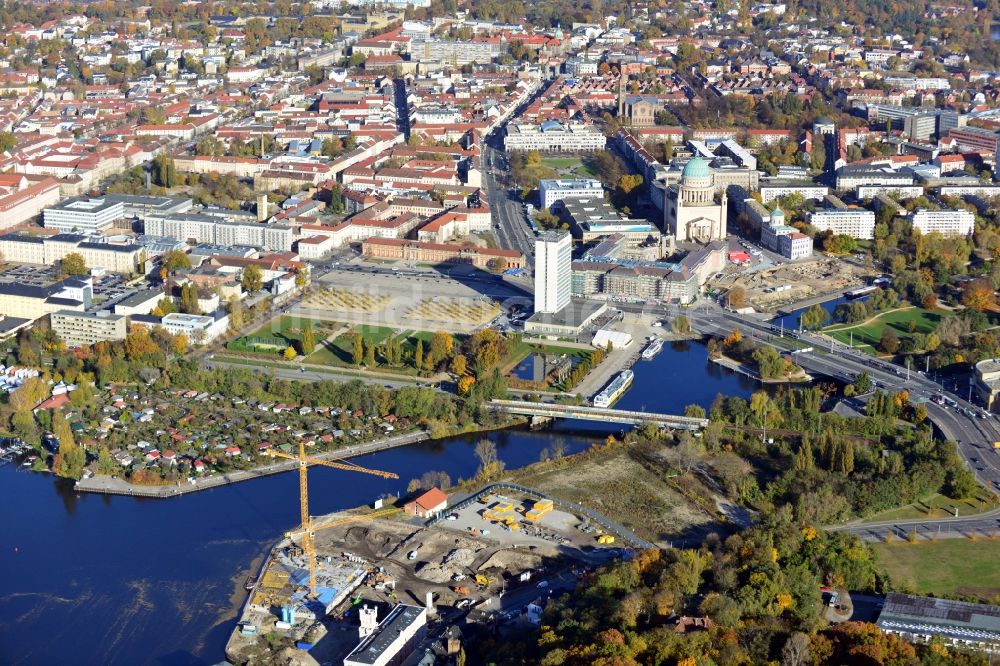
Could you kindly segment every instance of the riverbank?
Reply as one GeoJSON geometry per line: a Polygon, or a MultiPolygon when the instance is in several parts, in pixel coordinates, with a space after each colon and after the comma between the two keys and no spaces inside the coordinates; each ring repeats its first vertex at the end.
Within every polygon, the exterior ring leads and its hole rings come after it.
{"type": "MultiPolygon", "coordinates": [[[[298,465],[298,461],[289,460],[250,470],[244,470],[197,480],[193,482],[179,482],[175,485],[163,486],[153,486],[132,484],[122,479],[96,476],[78,481],[75,485],[76,491],[106,494],[134,496],[138,497],[161,498],[173,497],[294,470],[298,465]]],[[[313,457],[323,460],[347,459],[409,445],[431,439],[430,432],[422,430],[317,454],[313,457]]]]}
{"type": "Polygon", "coordinates": [[[775,317],[779,317],[786,316],[802,309],[821,304],[844,297],[845,290],[835,291],[790,303],[779,307],[775,311],[775,317]]]}

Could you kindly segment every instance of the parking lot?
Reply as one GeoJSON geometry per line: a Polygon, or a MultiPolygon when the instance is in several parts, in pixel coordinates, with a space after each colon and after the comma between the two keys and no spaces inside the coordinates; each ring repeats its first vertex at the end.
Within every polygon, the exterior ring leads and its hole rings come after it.
{"type": "MultiPolygon", "coordinates": [[[[93,306],[87,310],[91,312],[109,308],[134,294],[139,290],[137,287],[128,285],[125,277],[120,274],[112,273],[106,273],[102,275],[93,276],[94,297],[93,306]]],[[[17,265],[0,274],[0,283],[16,283],[28,286],[43,286],[51,283],[57,279],[57,270],[54,266],[17,265]]]]}

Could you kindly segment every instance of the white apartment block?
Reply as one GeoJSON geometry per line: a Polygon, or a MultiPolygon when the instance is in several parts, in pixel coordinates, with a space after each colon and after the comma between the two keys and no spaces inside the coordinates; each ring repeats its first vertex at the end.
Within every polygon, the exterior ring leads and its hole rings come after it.
{"type": "Polygon", "coordinates": [[[875,212],[859,209],[835,209],[818,211],[811,213],[808,218],[808,223],[821,232],[830,231],[836,235],[847,235],[857,239],[866,240],[872,240],[875,223],[875,212]]]}
{"type": "Polygon", "coordinates": [[[801,195],[805,200],[821,200],[829,194],[829,187],[808,183],[775,183],[761,184],[759,189],[762,203],[767,204],[774,200],[795,194],[801,195]]]}
{"type": "Polygon", "coordinates": [[[292,249],[293,235],[290,226],[247,222],[231,221],[207,215],[191,214],[178,214],[162,216],[147,216],[144,222],[145,234],[170,237],[182,241],[193,240],[198,243],[204,243],[222,245],[248,245],[272,251],[288,251],[292,249]]]}
{"type": "Polygon", "coordinates": [[[127,334],[127,323],[126,316],[119,314],[112,314],[105,311],[97,313],[82,312],[69,310],[58,310],[50,314],[51,328],[63,341],[68,347],[77,347],[85,345],[91,345],[104,341],[117,341],[124,340],[127,334]]]}
{"type": "Polygon", "coordinates": [[[841,191],[855,188],[859,186],[887,185],[896,186],[913,186],[914,179],[912,175],[883,168],[877,169],[851,169],[843,168],[837,171],[836,182],[836,188],[841,191]]]}
{"type": "Polygon", "coordinates": [[[572,123],[564,124],[550,120],[538,125],[526,122],[513,122],[508,124],[505,140],[505,150],[510,151],[519,150],[523,151],[558,152],[586,152],[602,150],[606,147],[606,137],[598,128],[591,124],[572,123]]]}
{"type": "Polygon", "coordinates": [[[185,334],[193,344],[204,344],[210,342],[227,330],[229,321],[228,316],[217,319],[210,316],[179,313],[171,313],[162,318],[161,325],[166,331],[174,335],[185,334]]]}
{"type": "Polygon", "coordinates": [[[535,248],[534,309],[536,313],[556,313],[570,304],[572,284],[572,238],[568,232],[551,231],[542,234],[536,239],[535,248]]]}
{"type": "Polygon", "coordinates": [[[920,209],[913,214],[912,220],[913,228],[919,230],[922,234],[937,233],[948,236],[969,236],[974,232],[975,220],[973,213],[965,210],[934,210],[920,209]]]}
{"type": "Polygon", "coordinates": [[[951,90],[950,82],[946,78],[934,77],[928,77],[924,78],[909,76],[887,76],[884,80],[886,84],[892,87],[909,90],[951,90]]]}
{"type": "Polygon", "coordinates": [[[98,231],[110,228],[114,221],[124,217],[124,207],[122,202],[101,198],[94,199],[82,197],[69,199],[43,211],[44,228],[56,229],[62,232],[73,232],[77,233],[98,231]]]}
{"type": "Polygon", "coordinates": [[[39,237],[8,234],[0,237],[0,254],[8,261],[25,264],[52,265],[74,252],[80,254],[88,268],[97,268],[112,272],[130,274],[141,271],[145,255],[144,249],[136,244],[114,244],[88,241],[85,236],[73,234],[59,234],[49,237],[39,237]]]}
{"type": "Polygon", "coordinates": [[[857,198],[862,200],[876,197],[883,194],[906,199],[922,196],[924,192],[923,187],[919,186],[887,185],[862,185],[857,187],[856,192],[857,198]]]}
{"type": "Polygon", "coordinates": [[[504,45],[498,42],[487,42],[424,40],[414,40],[411,45],[411,59],[421,61],[439,61],[452,65],[462,65],[472,63],[488,64],[504,51],[504,45]]]}
{"type": "Polygon", "coordinates": [[[561,179],[557,180],[541,180],[539,184],[540,197],[542,208],[549,209],[556,203],[565,199],[586,198],[594,198],[603,199],[604,191],[600,181],[593,179],[561,179]]]}
{"type": "Polygon", "coordinates": [[[954,197],[969,196],[978,196],[986,198],[991,198],[1000,196],[1000,186],[988,185],[980,186],[941,186],[938,190],[939,196],[950,196],[954,197]]]}

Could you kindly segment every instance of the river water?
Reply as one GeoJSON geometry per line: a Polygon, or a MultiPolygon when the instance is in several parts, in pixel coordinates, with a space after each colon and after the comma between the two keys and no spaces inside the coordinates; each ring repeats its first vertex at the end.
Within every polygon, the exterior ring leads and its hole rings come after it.
{"type": "MultiPolygon", "coordinates": [[[[153,664],[175,666],[215,663],[223,659],[224,646],[245,597],[242,583],[280,533],[298,523],[298,487],[296,474],[286,473],[165,500],[78,494],[67,483],[7,466],[0,469],[0,664],[153,664]]],[[[429,470],[447,471],[453,480],[474,475],[477,464],[473,449],[480,436],[467,436],[396,449],[356,459],[361,465],[398,472],[401,478],[393,481],[326,468],[310,470],[310,507],[315,515],[367,503],[384,492],[403,492],[409,480],[429,470]]],[[[668,344],[656,359],[636,363],[634,384],[618,403],[621,408],[676,413],[692,402],[708,407],[718,393],[747,396],[756,384],[708,362],[706,350],[700,342],[668,344]]],[[[489,433],[508,469],[531,464],[556,436],[563,439],[568,454],[582,451],[609,430],[599,424],[563,422],[544,432],[513,430],[489,433]]]]}

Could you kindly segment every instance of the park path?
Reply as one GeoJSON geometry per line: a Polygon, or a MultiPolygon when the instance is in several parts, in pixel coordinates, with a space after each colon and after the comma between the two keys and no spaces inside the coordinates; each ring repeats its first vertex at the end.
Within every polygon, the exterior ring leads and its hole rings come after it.
{"type": "Polygon", "coordinates": [[[890,313],[899,312],[915,308],[917,306],[911,305],[903,307],[887,310],[880,312],[866,320],[854,324],[844,325],[833,325],[839,328],[828,327],[822,330],[825,332],[840,332],[850,330],[867,325],[879,318],[890,313]]]}

